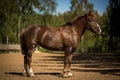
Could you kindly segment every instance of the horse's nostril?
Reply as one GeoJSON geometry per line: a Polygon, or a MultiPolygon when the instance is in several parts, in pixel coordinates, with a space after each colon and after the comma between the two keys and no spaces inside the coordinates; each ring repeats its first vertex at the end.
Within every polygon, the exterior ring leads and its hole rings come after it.
{"type": "Polygon", "coordinates": [[[99,36],[101,34],[101,30],[99,30],[98,33],[99,36]]]}
{"type": "Polygon", "coordinates": [[[99,34],[101,34],[102,30],[100,28],[99,30],[99,34]]]}

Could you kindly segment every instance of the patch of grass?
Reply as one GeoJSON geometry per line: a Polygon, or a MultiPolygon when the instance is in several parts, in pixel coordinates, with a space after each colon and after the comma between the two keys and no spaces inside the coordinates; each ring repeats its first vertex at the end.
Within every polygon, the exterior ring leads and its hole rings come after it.
{"type": "Polygon", "coordinates": [[[38,50],[41,52],[48,52],[48,50],[44,48],[40,47],[38,47],[38,50]]]}

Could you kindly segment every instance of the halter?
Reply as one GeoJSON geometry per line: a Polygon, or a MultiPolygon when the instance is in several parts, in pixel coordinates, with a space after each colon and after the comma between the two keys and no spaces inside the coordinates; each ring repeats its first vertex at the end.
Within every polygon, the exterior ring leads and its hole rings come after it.
{"type": "Polygon", "coordinates": [[[88,19],[87,18],[87,14],[85,14],[85,21],[86,19],[85,24],[86,28],[96,33],[95,30],[97,28],[99,28],[101,34],[101,29],[97,23],[91,22],[89,23],[88,19]],[[94,27],[90,25],[90,23],[98,25],[97,26],[97,27],[94,28],[94,27]]]}
{"type": "MultiPolygon", "coordinates": [[[[88,28],[90,30],[94,31],[94,29],[89,23],[88,19],[87,18],[87,14],[85,14],[85,21],[86,19],[85,24],[86,28],[88,28]],[[90,25],[91,27],[92,28],[89,27],[90,25]]],[[[96,35],[93,35],[88,38],[86,39],[90,39],[94,37],[95,37],[95,38],[98,43],[102,43],[101,42],[97,37],[96,35]]],[[[101,28],[100,31],[101,33],[101,28]]],[[[97,25],[98,27],[98,24],[97,25]]]]}
{"type": "Polygon", "coordinates": [[[85,14],[85,24],[87,29],[88,27],[88,29],[93,31],[94,28],[92,26],[91,28],[88,26],[91,26],[87,18],[87,14],[85,14]]]}

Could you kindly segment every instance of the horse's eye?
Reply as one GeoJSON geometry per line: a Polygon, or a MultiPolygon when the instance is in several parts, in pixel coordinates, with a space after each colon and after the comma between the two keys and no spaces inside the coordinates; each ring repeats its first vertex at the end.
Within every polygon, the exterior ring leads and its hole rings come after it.
{"type": "Polygon", "coordinates": [[[89,21],[92,22],[93,21],[90,17],[89,21]]]}
{"type": "Polygon", "coordinates": [[[88,19],[90,22],[95,21],[95,17],[90,17],[92,16],[88,17],[88,19]]]}

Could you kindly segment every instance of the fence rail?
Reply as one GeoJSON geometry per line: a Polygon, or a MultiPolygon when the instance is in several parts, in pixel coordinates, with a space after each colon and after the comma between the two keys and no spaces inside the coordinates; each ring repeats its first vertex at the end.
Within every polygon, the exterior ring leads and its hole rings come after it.
{"type": "MultiPolygon", "coordinates": [[[[21,44],[0,44],[0,51],[20,51],[21,50],[20,45],[21,44]]],[[[81,47],[80,50],[81,48],[81,52],[93,52],[92,49],[91,51],[89,47],[81,47]],[[88,49],[89,49],[89,50],[88,51],[88,49]]],[[[110,51],[113,52],[120,52],[120,50],[118,51],[119,50],[115,51],[110,51]]],[[[112,49],[114,46],[113,47],[110,46],[112,49]]]]}
{"type": "Polygon", "coordinates": [[[0,51],[4,50],[2,51],[7,50],[5,51],[14,50],[20,50],[20,45],[18,44],[0,44],[0,51]]]}

